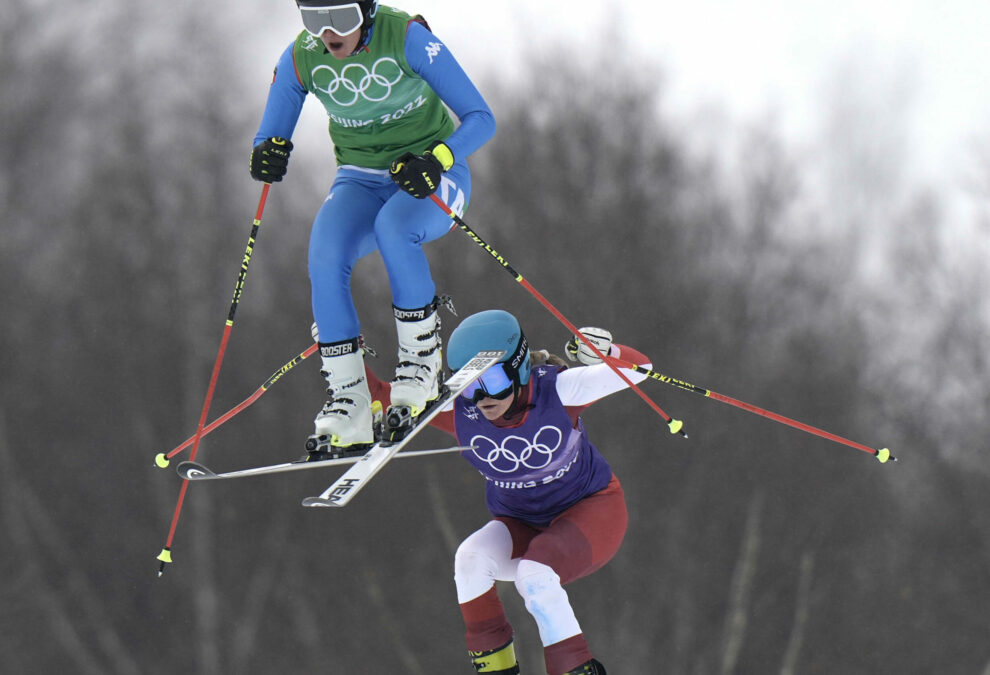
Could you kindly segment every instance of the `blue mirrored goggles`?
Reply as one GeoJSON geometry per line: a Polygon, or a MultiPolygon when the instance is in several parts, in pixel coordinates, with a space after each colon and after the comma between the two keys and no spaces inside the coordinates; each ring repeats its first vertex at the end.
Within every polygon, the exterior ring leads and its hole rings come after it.
{"type": "Polygon", "coordinates": [[[471,383],[461,392],[461,396],[475,402],[487,397],[498,400],[504,399],[512,394],[516,381],[506,368],[506,364],[500,363],[491,367],[476,380],[471,383]]]}

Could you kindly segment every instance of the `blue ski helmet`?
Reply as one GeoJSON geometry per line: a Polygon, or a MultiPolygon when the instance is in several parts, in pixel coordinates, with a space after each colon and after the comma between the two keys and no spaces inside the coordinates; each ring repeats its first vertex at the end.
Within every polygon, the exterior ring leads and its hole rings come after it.
{"type": "Polygon", "coordinates": [[[531,366],[530,354],[526,338],[516,318],[511,314],[502,310],[487,310],[469,316],[456,327],[448,339],[447,356],[448,366],[455,371],[461,368],[480,351],[493,350],[506,350],[506,354],[500,362],[501,367],[512,380],[522,386],[529,382],[531,366]]]}
{"type": "Polygon", "coordinates": [[[297,5],[301,12],[305,28],[311,35],[320,36],[324,30],[329,29],[342,36],[350,34],[359,29],[364,33],[372,26],[378,7],[378,0],[296,0],[297,5]]]}

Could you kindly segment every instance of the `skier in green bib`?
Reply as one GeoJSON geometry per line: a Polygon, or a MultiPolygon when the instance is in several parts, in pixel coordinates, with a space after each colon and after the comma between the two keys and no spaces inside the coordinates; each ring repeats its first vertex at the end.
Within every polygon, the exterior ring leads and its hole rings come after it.
{"type": "Polygon", "coordinates": [[[307,444],[312,459],[365,451],[375,440],[372,404],[359,339],[361,328],[349,286],[355,261],[376,250],[381,253],[389,279],[398,340],[398,363],[391,384],[392,411],[412,421],[438,399],[442,361],[437,292],[422,245],[446,234],[453,226],[448,216],[428,197],[435,194],[456,213],[462,214],[470,198],[471,176],[465,159],[493,136],[496,127],[490,108],[444,43],[432,34],[424,19],[372,1],[296,0],[305,28],[285,50],[277,65],[251,156],[250,175],[261,182],[280,182],[285,175],[292,144],[290,140],[307,94],[313,94],[326,108],[337,167],[336,177],[314,220],[308,251],[315,327],[329,399],[315,418],[315,429],[307,444]],[[456,126],[449,111],[460,121],[456,126]]]}

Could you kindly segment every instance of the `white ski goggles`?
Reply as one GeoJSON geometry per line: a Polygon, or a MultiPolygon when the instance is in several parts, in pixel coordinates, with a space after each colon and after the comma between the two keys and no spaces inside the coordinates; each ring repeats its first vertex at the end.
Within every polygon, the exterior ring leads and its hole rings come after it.
{"type": "Polygon", "coordinates": [[[299,6],[305,29],[311,34],[318,37],[327,29],[340,36],[346,36],[361,28],[364,21],[363,13],[358,3],[348,3],[350,4],[317,7],[299,6]]]}

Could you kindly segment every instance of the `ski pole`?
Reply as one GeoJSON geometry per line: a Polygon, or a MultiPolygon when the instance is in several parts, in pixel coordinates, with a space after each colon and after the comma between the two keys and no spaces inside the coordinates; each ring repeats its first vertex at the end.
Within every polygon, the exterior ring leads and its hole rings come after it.
{"type": "MultiPolygon", "coordinates": [[[[310,356],[317,350],[318,344],[314,344],[285,364],[277,371],[249,397],[206,426],[202,432],[202,436],[207,435],[256,402],[271,386],[296,365],[310,356]]],[[[160,468],[167,468],[172,458],[194,443],[196,438],[195,434],[169,452],[156,454],[155,463],[160,468]]]]}
{"type": "Polygon", "coordinates": [[[885,463],[889,461],[897,461],[888,448],[872,448],[831,433],[748,403],[730,397],[660,373],[618,358],[607,356],[606,360],[618,366],[633,370],[655,380],[728,404],[792,427],[812,434],[862,451],[875,456],[880,463],[885,463]]]}
{"type": "MultiPolygon", "coordinates": [[[[429,196],[451,219],[481,247],[485,250],[511,274],[515,280],[519,283],[564,325],[570,332],[578,337],[594,354],[607,363],[604,356],[590,340],[585,336],[555,307],[534,287],[514,269],[505,258],[485,242],[465,221],[456,214],[435,193],[429,196]]],[[[627,377],[616,365],[610,364],[612,368],[620,378],[644,400],[666,423],[672,434],[678,434],[686,438],[687,434],[683,431],[683,422],[672,418],[627,377]]]]}
{"type": "MultiPolygon", "coordinates": [[[[234,322],[234,317],[242,294],[247,272],[253,253],[255,243],[271,184],[265,183],[261,193],[255,216],[235,287],[231,304],[203,406],[195,434],[193,438],[190,460],[195,460],[204,431],[205,425],[219,373],[234,322]]],[[[171,548],[186,493],[189,485],[188,481],[183,481],[178,498],[165,546],[157,558],[160,562],[158,577],[163,575],[166,564],[171,563],[171,548]]]]}

